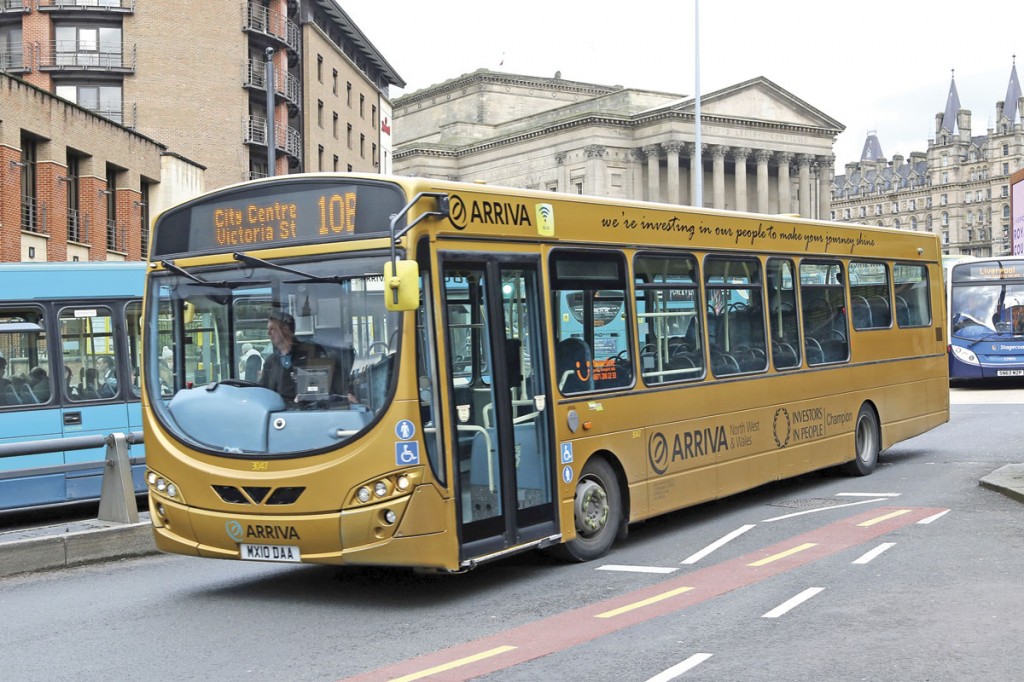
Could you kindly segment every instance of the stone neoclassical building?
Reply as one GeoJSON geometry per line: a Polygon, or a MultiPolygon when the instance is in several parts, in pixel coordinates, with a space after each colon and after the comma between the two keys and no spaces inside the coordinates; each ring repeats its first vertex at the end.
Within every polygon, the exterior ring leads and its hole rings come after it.
{"type": "Polygon", "coordinates": [[[396,173],[592,195],[683,204],[694,204],[696,176],[703,176],[703,206],[770,213],[797,213],[804,217],[827,218],[830,214],[834,138],[845,129],[842,124],[762,76],[701,96],[701,156],[699,166],[695,146],[695,100],[682,95],[564,80],[479,70],[395,99],[394,104],[395,135],[394,168],[396,173]]]}
{"type": "Polygon", "coordinates": [[[1010,253],[1010,180],[1013,173],[1024,166],[1024,102],[1014,63],[1004,99],[996,102],[994,123],[981,136],[972,131],[972,111],[961,108],[955,80],[951,80],[944,111],[937,113],[935,119],[935,137],[927,141],[927,152],[911,152],[908,159],[895,153],[890,161],[885,158],[876,132],[869,132],[859,162],[845,164],[845,174],[836,176],[833,186],[833,219],[870,224],[898,229],[934,232],[940,234],[944,253],[955,255],[996,256],[1010,253]]]}

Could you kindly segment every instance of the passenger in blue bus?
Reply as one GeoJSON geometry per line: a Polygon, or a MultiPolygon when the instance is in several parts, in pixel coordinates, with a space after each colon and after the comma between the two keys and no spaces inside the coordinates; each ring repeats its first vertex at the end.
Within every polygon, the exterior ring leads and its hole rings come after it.
{"type": "Polygon", "coordinates": [[[113,366],[113,360],[107,356],[98,356],[97,361],[98,384],[97,389],[100,398],[106,398],[113,397],[117,392],[117,380],[116,373],[113,366]]]}
{"type": "Polygon", "coordinates": [[[48,402],[52,392],[48,375],[46,371],[43,367],[37,366],[30,371],[28,381],[37,402],[42,403],[48,402]]]}
{"type": "Polygon", "coordinates": [[[17,404],[20,402],[14,392],[12,383],[9,379],[5,377],[8,361],[0,354],[0,405],[9,404],[17,404]]]}
{"type": "Polygon", "coordinates": [[[283,311],[273,311],[268,319],[267,330],[273,349],[269,357],[265,359],[260,384],[279,393],[286,403],[295,402],[297,394],[295,370],[309,365],[311,360],[327,358],[327,354],[321,347],[315,344],[300,342],[295,338],[295,321],[293,316],[283,311]]]}

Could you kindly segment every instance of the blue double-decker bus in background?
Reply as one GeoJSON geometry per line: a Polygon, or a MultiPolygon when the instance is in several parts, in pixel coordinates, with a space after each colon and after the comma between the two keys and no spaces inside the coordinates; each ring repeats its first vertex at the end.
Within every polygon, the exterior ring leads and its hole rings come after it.
{"type": "MultiPolygon", "coordinates": [[[[137,262],[67,262],[0,264],[0,444],[141,430],[139,374],[141,352],[140,323],[145,264],[137,262]]],[[[0,511],[99,499],[105,451],[101,448],[0,458],[0,511]]],[[[144,492],[142,447],[134,446],[131,453],[135,491],[144,492]]]]}
{"type": "Polygon", "coordinates": [[[975,379],[1024,378],[1024,257],[1004,257],[985,259],[971,259],[952,264],[947,273],[947,295],[949,334],[949,367],[950,381],[954,383],[975,379]]]}

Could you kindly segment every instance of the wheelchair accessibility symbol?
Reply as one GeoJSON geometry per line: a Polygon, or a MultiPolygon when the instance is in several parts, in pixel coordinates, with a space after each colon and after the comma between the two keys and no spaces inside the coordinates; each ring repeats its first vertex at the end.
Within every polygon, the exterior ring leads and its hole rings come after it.
{"type": "Polygon", "coordinates": [[[419,448],[419,442],[402,441],[404,442],[395,442],[396,465],[401,466],[416,465],[420,463],[419,448]]]}

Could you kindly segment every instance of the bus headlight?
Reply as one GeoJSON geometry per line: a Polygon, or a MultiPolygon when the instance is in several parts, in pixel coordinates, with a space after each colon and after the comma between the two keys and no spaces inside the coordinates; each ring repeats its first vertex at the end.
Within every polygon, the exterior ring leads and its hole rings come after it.
{"type": "Polygon", "coordinates": [[[980,361],[974,352],[967,348],[952,345],[951,348],[953,355],[962,362],[973,365],[980,365],[980,361]]]}
{"type": "Polygon", "coordinates": [[[167,478],[152,470],[147,470],[145,479],[151,493],[155,493],[175,500],[179,502],[184,502],[181,496],[181,492],[178,486],[167,478]]]}
{"type": "Polygon", "coordinates": [[[371,498],[372,494],[370,488],[366,486],[363,486],[358,489],[357,493],[357,497],[360,502],[364,503],[368,502],[371,498]]]}
{"type": "Polygon", "coordinates": [[[374,492],[377,497],[385,497],[388,493],[388,488],[387,484],[383,481],[377,481],[374,485],[374,492]]]}

